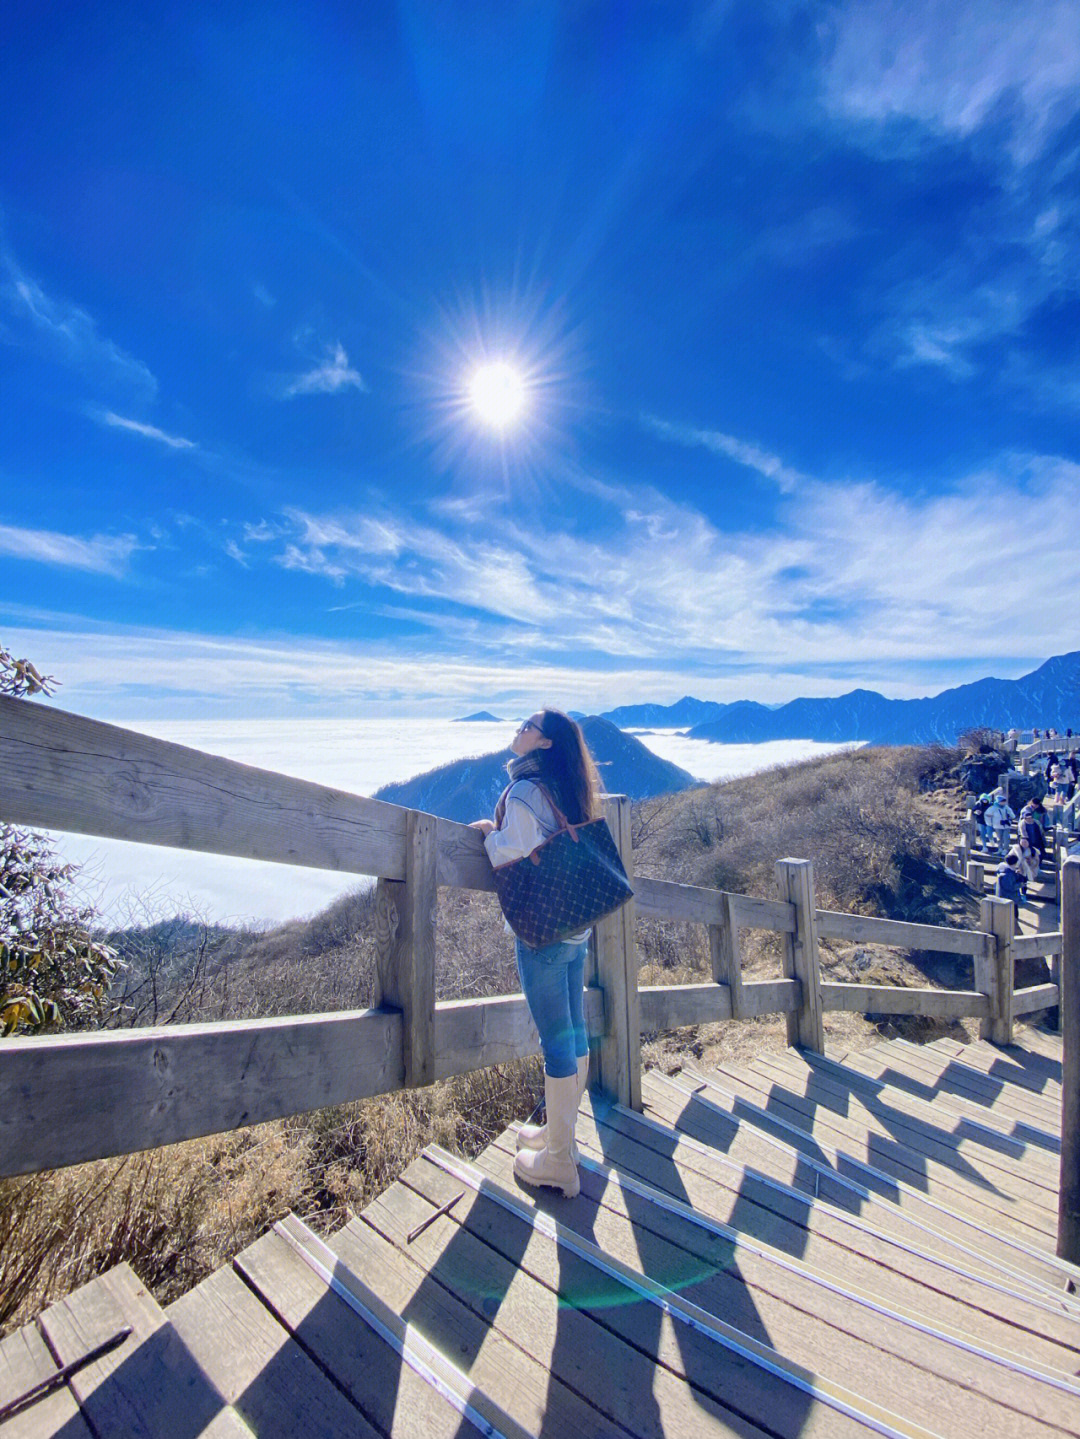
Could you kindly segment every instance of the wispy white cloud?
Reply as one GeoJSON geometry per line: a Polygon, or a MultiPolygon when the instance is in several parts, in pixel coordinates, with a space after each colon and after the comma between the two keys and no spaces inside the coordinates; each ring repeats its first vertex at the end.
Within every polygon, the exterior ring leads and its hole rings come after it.
{"type": "Polygon", "coordinates": [[[674,656],[693,665],[746,656],[774,665],[905,662],[1007,652],[1049,654],[1072,644],[1065,617],[1049,607],[1003,607],[1001,575],[1037,571],[1056,592],[1072,592],[1080,576],[1069,525],[1080,469],[1064,459],[1005,457],[994,471],[961,477],[937,495],[905,496],[873,482],[826,483],[807,476],[786,486],[776,527],[769,534],[726,532],[698,510],[647,489],[604,486],[592,536],[563,523],[559,514],[527,525],[505,520],[494,540],[484,523],[464,522],[448,534],[402,515],[324,516],[290,511],[291,531],[270,554],[278,565],[326,578],[342,590],[341,606],[386,610],[381,588],[402,597],[413,622],[426,622],[445,650],[457,646],[473,654],[576,655],[579,663],[661,662],[674,656]]]}
{"type": "Polygon", "coordinates": [[[368,389],[358,371],[351,366],[345,348],[338,342],[327,350],[326,358],[308,371],[286,382],[282,394],[288,398],[302,395],[319,394],[335,394],[348,389],[355,389],[363,392],[368,389]]]}
{"type": "Polygon", "coordinates": [[[255,299],[265,308],[269,309],[274,307],[277,302],[275,297],[259,282],[255,282],[252,287],[252,293],[255,299]]]}
{"type": "Polygon", "coordinates": [[[1031,0],[1020,6],[1009,0],[850,0],[832,6],[828,16],[829,52],[822,73],[824,96],[829,108],[850,118],[877,123],[906,118],[939,133],[967,137],[991,122],[1010,121],[1013,157],[1023,163],[1033,158],[1080,110],[1080,32],[1074,0],[1031,0]]]}
{"type": "Polygon", "coordinates": [[[164,444],[171,448],[179,450],[190,450],[196,448],[195,442],[182,437],[171,435],[152,425],[121,416],[110,410],[94,416],[105,426],[122,429],[164,444]]]}
{"type": "Polygon", "coordinates": [[[754,444],[715,430],[673,424],[646,414],[641,422],[657,436],[672,440],[686,447],[702,447],[718,455],[722,455],[757,472],[774,483],[783,492],[788,493],[806,477],[786,465],[778,458],[754,444]]]}
{"type": "Polygon", "coordinates": [[[125,575],[130,554],[138,547],[133,535],[81,537],[50,531],[0,525],[0,553],[19,559],[66,568],[101,573],[120,579],[125,575]]]}
{"type": "Polygon", "coordinates": [[[153,399],[157,390],[157,381],[147,366],[100,332],[96,320],[82,307],[49,296],[38,282],[24,272],[6,250],[0,249],[0,308],[10,321],[7,329],[0,329],[0,336],[16,344],[30,346],[54,360],[77,369],[95,382],[110,388],[118,387],[143,399],[153,399]]]}

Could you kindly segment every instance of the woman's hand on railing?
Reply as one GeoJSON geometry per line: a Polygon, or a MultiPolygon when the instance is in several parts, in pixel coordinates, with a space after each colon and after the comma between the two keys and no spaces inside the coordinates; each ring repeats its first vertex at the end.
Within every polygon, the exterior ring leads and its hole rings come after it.
{"type": "Polygon", "coordinates": [[[480,819],[471,823],[468,827],[477,828],[485,837],[494,831],[495,827],[493,821],[489,819],[480,819]]]}

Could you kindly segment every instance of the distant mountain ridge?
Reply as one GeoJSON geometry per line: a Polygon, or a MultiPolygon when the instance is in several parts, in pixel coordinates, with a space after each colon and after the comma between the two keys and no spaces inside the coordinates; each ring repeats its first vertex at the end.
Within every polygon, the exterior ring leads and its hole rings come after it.
{"type": "MultiPolygon", "coordinates": [[[[510,750],[455,761],[401,783],[382,786],[373,797],[464,823],[491,816],[496,802],[507,782],[506,763],[511,756],[510,750]]],[[[581,720],[583,734],[598,765],[605,790],[639,799],[690,788],[698,783],[688,772],[652,753],[645,745],[600,716],[588,716],[581,720]]]]}
{"type": "Polygon", "coordinates": [[[986,678],[947,690],[932,698],[893,701],[872,690],[857,689],[836,698],[799,698],[775,708],[746,700],[725,704],[686,697],[669,706],[650,704],[620,707],[602,716],[622,727],[685,727],[689,737],[724,743],[756,743],[785,739],[806,739],[824,742],[856,741],[887,744],[954,743],[961,733],[975,727],[1080,729],[1080,655],[1080,650],[1053,657],[1029,674],[1016,680],[986,678]]]}

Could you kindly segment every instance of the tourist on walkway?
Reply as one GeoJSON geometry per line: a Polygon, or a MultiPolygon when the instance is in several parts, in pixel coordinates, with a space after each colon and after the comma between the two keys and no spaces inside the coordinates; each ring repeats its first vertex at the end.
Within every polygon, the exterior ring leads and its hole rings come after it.
{"type": "Polygon", "coordinates": [[[1022,889],[1020,877],[1018,873],[1019,859],[1015,852],[1010,852],[1004,861],[997,867],[994,892],[996,897],[1010,900],[1014,908],[1014,917],[1018,919],[1020,900],[1022,896],[1022,889]]]}
{"type": "Polygon", "coordinates": [[[985,820],[991,832],[988,848],[997,850],[999,855],[1004,856],[1009,846],[1011,826],[1015,818],[1015,814],[1003,797],[995,794],[985,813],[985,820]]]}
{"type": "Polygon", "coordinates": [[[1046,844],[1043,822],[1045,815],[1043,808],[1033,800],[1030,800],[1022,807],[1018,821],[1018,837],[1029,845],[1036,855],[1040,864],[1045,854],[1046,844]]]}
{"type": "Polygon", "coordinates": [[[981,844],[984,850],[989,848],[993,833],[985,818],[987,809],[990,803],[990,796],[987,792],[979,796],[972,808],[972,814],[978,826],[981,844]]]}
{"type": "MultiPolygon", "coordinates": [[[[532,949],[519,938],[515,939],[517,963],[523,991],[540,1036],[545,1072],[546,1125],[521,1128],[514,1174],[527,1184],[559,1187],[568,1198],[578,1194],[580,1185],[573,1142],[577,1111],[588,1080],[588,1039],[584,1016],[584,969],[589,929],[539,949],[532,949]]],[[[499,867],[530,854],[561,828],[555,805],[572,825],[585,823],[599,816],[599,783],[596,768],[578,725],[560,710],[542,709],[523,722],[511,744],[514,757],[507,766],[510,782],[496,805],[494,820],[476,820],[493,867],[499,867]]]]}

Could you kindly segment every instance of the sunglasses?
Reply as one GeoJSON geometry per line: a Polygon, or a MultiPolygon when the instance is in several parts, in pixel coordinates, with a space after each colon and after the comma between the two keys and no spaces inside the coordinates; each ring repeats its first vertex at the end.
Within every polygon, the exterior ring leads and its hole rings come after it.
{"type": "Polygon", "coordinates": [[[517,733],[520,734],[524,733],[530,729],[532,729],[542,734],[541,728],[531,720],[527,720],[521,724],[517,733]]]}

